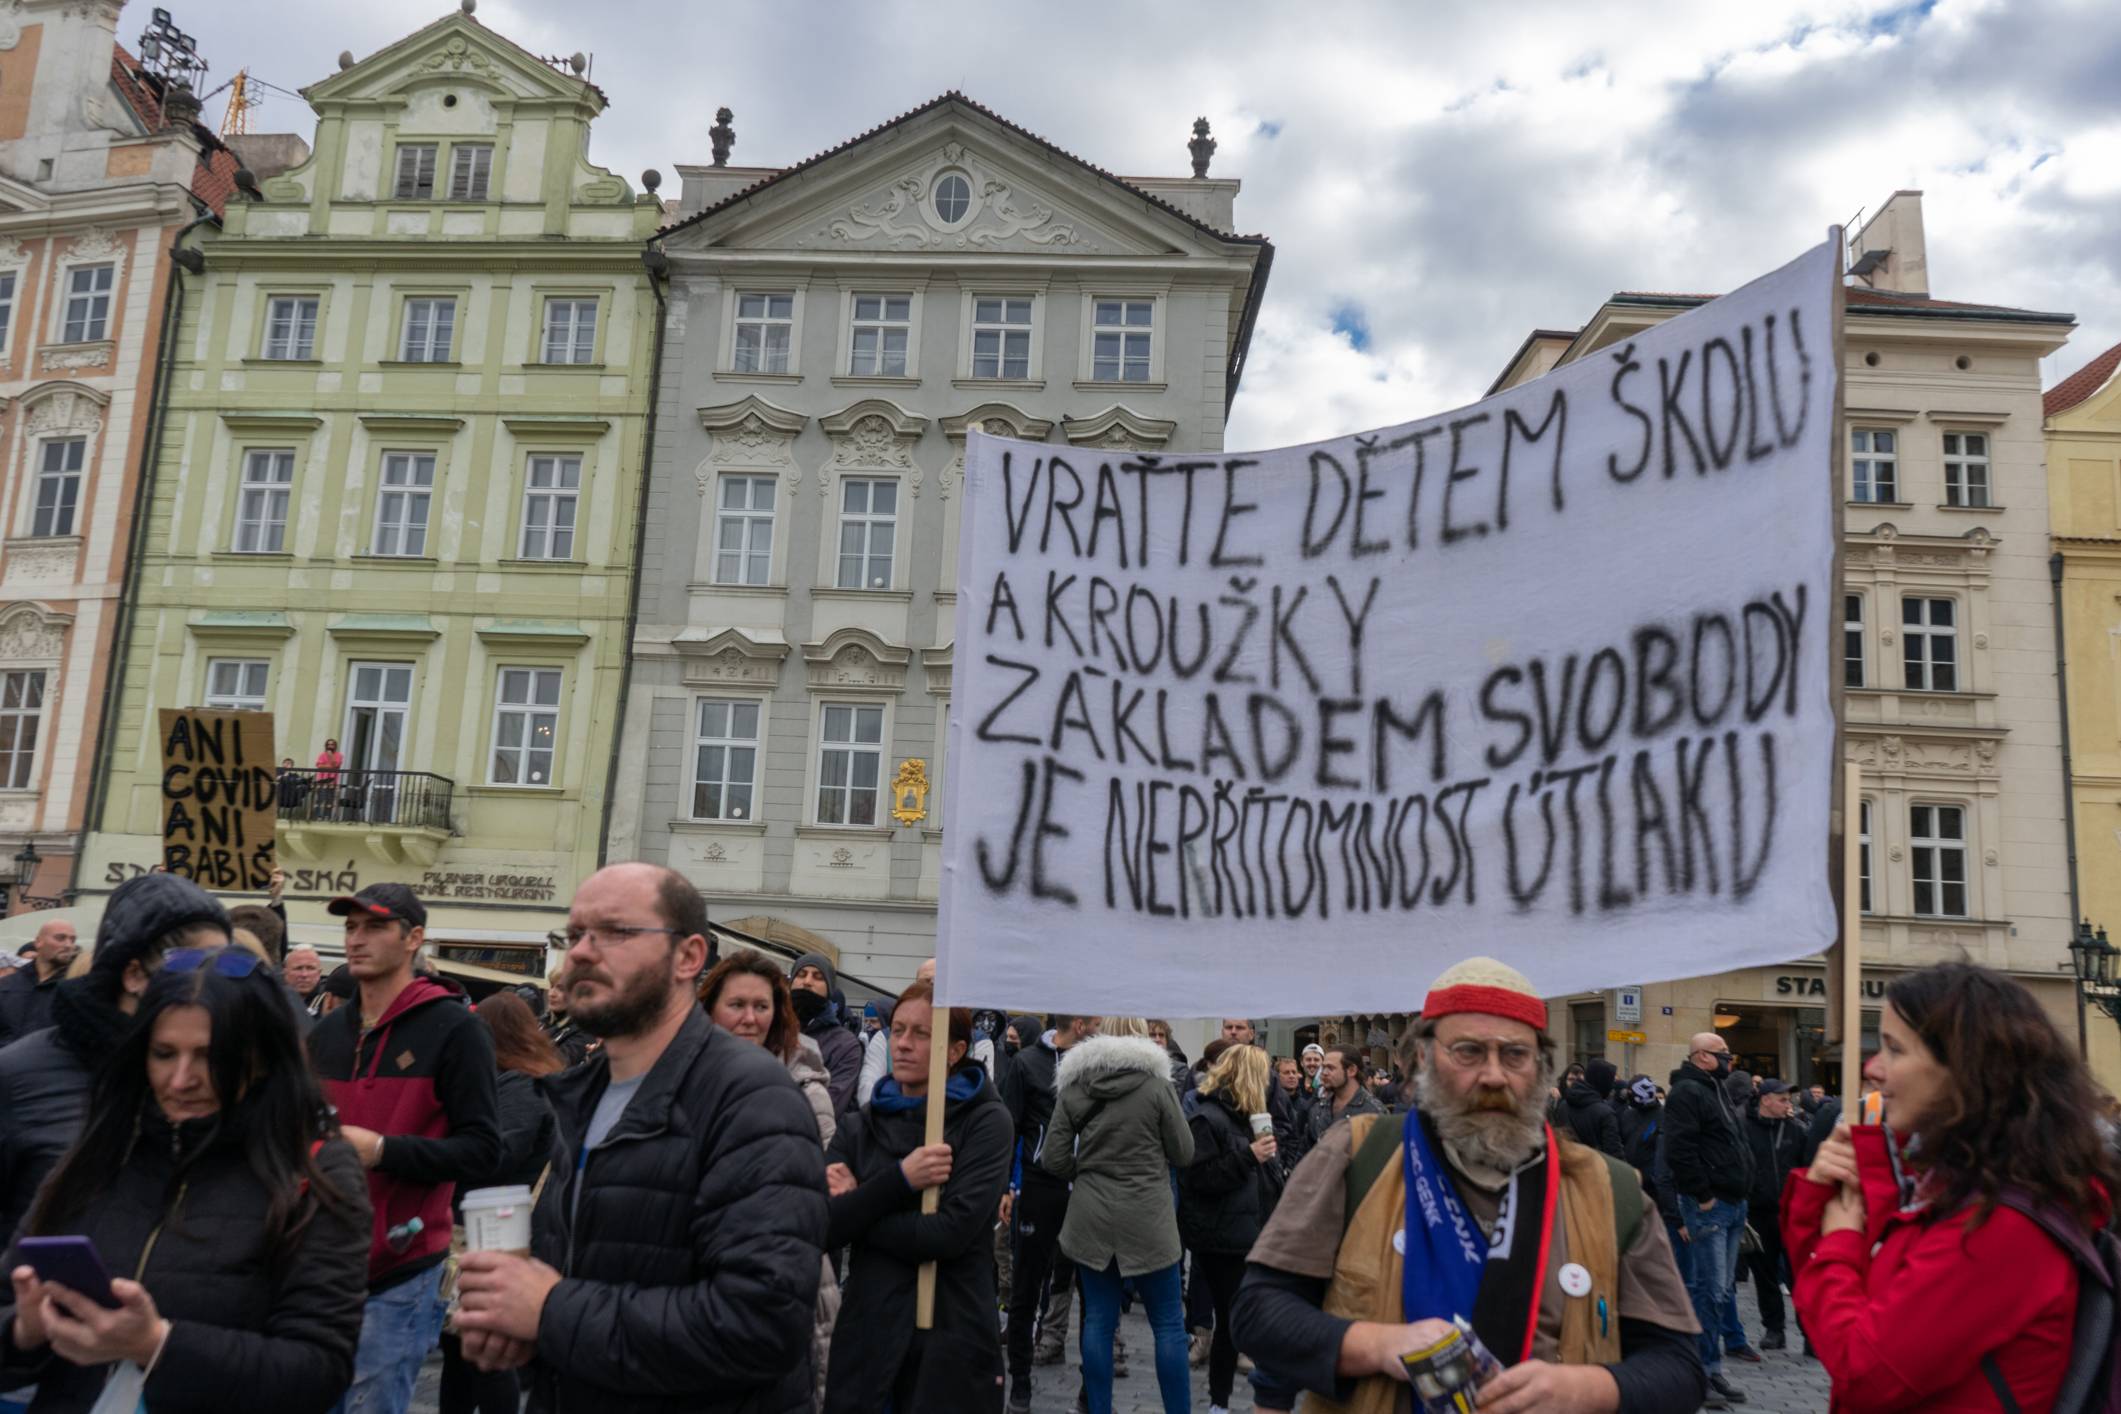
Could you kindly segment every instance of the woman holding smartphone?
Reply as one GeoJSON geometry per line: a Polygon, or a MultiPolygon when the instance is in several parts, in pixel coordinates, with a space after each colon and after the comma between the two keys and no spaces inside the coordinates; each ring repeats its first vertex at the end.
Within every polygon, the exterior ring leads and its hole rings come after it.
{"type": "MultiPolygon", "coordinates": [[[[361,1168],[349,1145],[327,1135],[326,1109],[277,981],[250,955],[230,948],[169,953],[142,1000],[136,1021],[100,1069],[92,1091],[87,1128],[43,1187],[25,1225],[24,1236],[85,1238],[110,1278],[108,1293],[81,1291],[41,1276],[19,1247],[9,1253],[10,1289],[0,1297],[0,1390],[37,1386],[32,1413],[90,1410],[112,1380],[128,1381],[155,1412],[242,1408],[294,1413],[328,1410],[349,1385],[365,1295],[370,1222],[361,1168]]],[[[77,1245],[68,1275],[94,1269],[77,1245]]]]}

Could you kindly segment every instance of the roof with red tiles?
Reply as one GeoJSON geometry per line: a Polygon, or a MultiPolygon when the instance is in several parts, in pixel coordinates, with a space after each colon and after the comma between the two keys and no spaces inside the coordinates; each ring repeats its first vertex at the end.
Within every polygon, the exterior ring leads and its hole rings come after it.
{"type": "Polygon", "coordinates": [[[2121,342],[2102,353],[2043,395],[2044,414],[2054,416],[2082,403],[2107,384],[2121,368],[2121,342]]]}
{"type": "MultiPolygon", "coordinates": [[[[114,45],[110,81],[146,133],[162,131],[168,124],[162,101],[162,78],[147,71],[133,54],[122,45],[114,45]]],[[[191,126],[202,147],[190,186],[194,196],[219,216],[236,192],[234,176],[241,163],[211,130],[195,121],[191,126]]]]}
{"type": "Polygon", "coordinates": [[[956,90],[949,90],[938,97],[733,193],[696,214],[664,229],[664,236],[697,223],[852,148],[941,107],[953,103],[971,111],[1197,229],[1220,240],[1272,248],[1265,235],[1224,232],[1127,180],[1066,150],[1051,141],[1015,123],[956,90]]]}

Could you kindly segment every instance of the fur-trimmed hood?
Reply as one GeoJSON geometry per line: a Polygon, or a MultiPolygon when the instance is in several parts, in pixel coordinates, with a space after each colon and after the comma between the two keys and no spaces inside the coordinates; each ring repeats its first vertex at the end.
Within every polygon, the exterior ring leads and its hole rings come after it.
{"type": "Polygon", "coordinates": [[[1097,1100],[1109,1100],[1131,1092],[1148,1080],[1169,1083],[1170,1060],[1163,1047],[1147,1037],[1093,1036],[1075,1044],[1061,1057],[1056,1076],[1056,1089],[1063,1095],[1075,1090],[1097,1100]]]}

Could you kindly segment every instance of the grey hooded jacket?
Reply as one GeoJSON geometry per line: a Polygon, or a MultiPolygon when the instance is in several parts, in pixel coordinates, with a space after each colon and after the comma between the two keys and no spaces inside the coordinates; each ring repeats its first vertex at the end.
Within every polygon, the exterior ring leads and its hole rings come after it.
{"type": "Polygon", "coordinates": [[[1064,1254],[1079,1265],[1102,1272],[1117,1258],[1123,1277],[1155,1272],[1179,1262],[1181,1253],[1170,1170],[1191,1165],[1194,1151],[1193,1138],[1169,1078],[1170,1060],[1162,1047],[1148,1038],[1095,1036],[1077,1043],[1062,1056],[1057,1075],[1058,1096],[1039,1162],[1051,1175],[1074,1183],[1059,1243],[1064,1254]]]}

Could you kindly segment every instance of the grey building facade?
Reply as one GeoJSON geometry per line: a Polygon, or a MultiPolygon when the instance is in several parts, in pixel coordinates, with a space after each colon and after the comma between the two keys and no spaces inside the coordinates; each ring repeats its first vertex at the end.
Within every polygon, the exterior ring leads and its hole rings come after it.
{"type": "Polygon", "coordinates": [[[969,427],[1118,454],[1218,450],[1273,254],[1263,237],[1231,235],[1237,181],[1205,176],[1210,142],[1197,124],[1192,178],[1116,178],[955,94],[949,94],[793,168],[684,167],[680,219],[662,234],[670,291],[642,550],[639,612],[608,856],[667,862],[701,887],[716,918],[757,935],[828,948],[849,971],[886,985],[907,979],[933,948],[940,863],[962,461],[969,427]]]}

